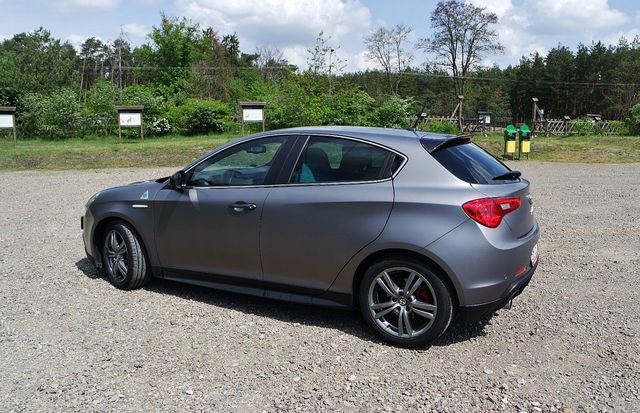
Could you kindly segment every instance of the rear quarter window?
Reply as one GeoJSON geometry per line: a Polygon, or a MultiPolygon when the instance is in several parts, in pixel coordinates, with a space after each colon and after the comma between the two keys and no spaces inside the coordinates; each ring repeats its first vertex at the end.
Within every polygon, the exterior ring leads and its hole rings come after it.
{"type": "Polygon", "coordinates": [[[434,158],[450,172],[458,178],[466,182],[473,184],[499,184],[504,182],[500,180],[496,181],[492,178],[506,173],[510,171],[508,167],[483,149],[473,143],[468,143],[449,147],[430,153],[434,158]]]}

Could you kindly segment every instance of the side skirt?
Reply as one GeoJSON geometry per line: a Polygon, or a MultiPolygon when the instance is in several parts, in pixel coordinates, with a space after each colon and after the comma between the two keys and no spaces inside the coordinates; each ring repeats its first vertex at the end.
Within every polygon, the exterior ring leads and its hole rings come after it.
{"type": "Polygon", "coordinates": [[[335,293],[308,289],[299,289],[294,287],[272,283],[265,283],[261,281],[244,279],[213,274],[171,269],[161,269],[156,266],[153,270],[154,275],[164,279],[225,291],[302,304],[326,307],[347,310],[352,310],[352,296],[348,294],[335,293]]]}

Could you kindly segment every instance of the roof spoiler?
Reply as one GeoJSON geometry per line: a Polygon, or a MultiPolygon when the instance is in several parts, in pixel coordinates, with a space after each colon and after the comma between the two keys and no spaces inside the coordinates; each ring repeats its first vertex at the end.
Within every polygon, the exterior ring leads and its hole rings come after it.
{"type": "Polygon", "coordinates": [[[423,146],[429,153],[433,153],[443,149],[455,146],[469,143],[473,139],[473,135],[466,134],[468,135],[447,136],[442,139],[435,139],[427,137],[421,138],[421,142],[423,146]]]}

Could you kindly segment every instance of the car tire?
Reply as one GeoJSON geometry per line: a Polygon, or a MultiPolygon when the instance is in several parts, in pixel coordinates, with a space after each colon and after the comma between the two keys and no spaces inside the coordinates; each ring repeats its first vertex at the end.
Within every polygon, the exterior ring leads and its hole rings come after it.
{"type": "Polygon", "coordinates": [[[126,224],[122,222],[116,222],[108,226],[103,233],[102,244],[103,269],[109,280],[115,287],[125,290],[130,290],[139,288],[146,284],[152,276],[148,266],[142,242],[133,230],[126,224]]]}
{"type": "Polygon", "coordinates": [[[392,344],[404,347],[418,347],[430,344],[442,335],[450,325],[453,317],[454,306],[451,292],[440,277],[438,273],[424,263],[411,257],[389,256],[376,262],[367,269],[359,285],[359,306],[365,322],[383,339],[392,344]]]}

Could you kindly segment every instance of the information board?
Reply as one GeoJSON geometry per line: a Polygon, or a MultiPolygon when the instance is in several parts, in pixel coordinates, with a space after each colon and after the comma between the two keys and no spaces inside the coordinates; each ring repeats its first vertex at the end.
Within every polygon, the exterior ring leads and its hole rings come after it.
{"type": "Polygon", "coordinates": [[[123,112],[119,114],[119,120],[120,126],[125,127],[140,127],[142,123],[142,113],[129,113],[123,112]]]}
{"type": "Polygon", "coordinates": [[[0,128],[13,128],[14,126],[14,118],[13,114],[0,114],[0,128]]]}
{"type": "Polygon", "coordinates": [[[249,108],[244,108],[243,111],[243,121],[248,122],[262,122],[264,117],[263,113],[263,109],[249,108]]]}

